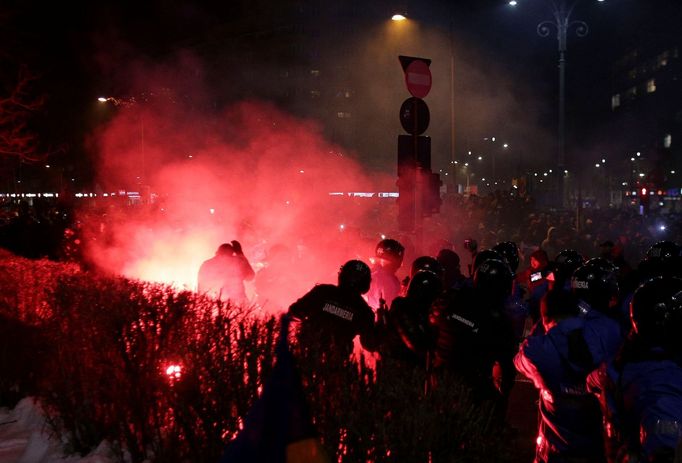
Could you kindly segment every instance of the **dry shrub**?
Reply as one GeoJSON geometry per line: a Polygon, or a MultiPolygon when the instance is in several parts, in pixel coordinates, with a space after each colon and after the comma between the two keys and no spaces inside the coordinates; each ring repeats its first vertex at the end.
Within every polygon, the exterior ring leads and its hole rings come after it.
{"type": "Polygon", "coordinates": [[[319,349],[309,350],[298,348],[297,353],[304,384],[309,396],[315,424],[331,460],[339,462],[465,462],[514,461],[513,442],[507,438],[508,429],[493,418],[493,403],[474,404],[471,398],[471,391],[452,375],[445,372],[432,372],[428,374],[424,368],[389,359],[380,360],[374,369],[368,368],[363,357],[349,361],[326,352],[319,354],[319,349]]]}
{"type": "MultiPolygon", "coordinates": [[[[0,371],[5,371],[7,350],[17,347],[13,378],[0,384],[0,397],[10,389],[35,395],[41,400],[52,424],[71,452],[86,453],[107,438],[121,461],[167,463],[217,461],[225,445],[240,429],[243,419],[271,372],[278,325],[276,319],[259,316],[249,308],[240,308],[172,287],[86,273],[70,265],[5,257],[0,264],[6,275],[0,284],[0,314],[10,321],[0,343],[0,371]]],[[[383,360],[375,370],[368,368],[361,357],[358,362],[321,355],[316,343],[309,356],[298,351],[299,364],[320,438],[335,462],[429,461],[511,461],[502,430],[491,425],[489,407],[472,405],[468,390],[452,377],[440,374],[428,394],[424,393],[425,372],[418,368],[383,360]]]]}

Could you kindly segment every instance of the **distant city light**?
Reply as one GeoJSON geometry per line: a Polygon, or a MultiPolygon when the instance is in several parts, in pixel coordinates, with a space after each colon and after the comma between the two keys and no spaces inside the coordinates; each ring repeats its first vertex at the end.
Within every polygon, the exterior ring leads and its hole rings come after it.
{"type": "Polygon", "coordinates": [[[467,167],[468,165],[468,163],[465,163],[464,166],[467,167]]]}
{"type": "Polygon", "coordinates": [[[503,143],[503,148],[508,148],[509,145],[506,143],[504,145],[503,143]]]}
{"type": "Polygon", "coordinates": [[[511,6],[517,6],[518,2],[515,0],[511,0],[507,3],[511,6]]]}
{"type": "Polygon", "coordinates": [[[552,169],[549,169],[548,172],[551,173],[552,173],[552,169]]]}
{"type": "Polygon", "coordinates": [[[299,172],[300,174],[304,174],[304,170],[300,170],[299,172]]]}
{"type": "Polygon", "coordinates": [[[675,170],[671,170],[670,173],[672,174],[676,174],[676,171],[675,170]]]}
{"type": "Polygon", "coordinates": [[[636,155],[638,157],[642,156],[641,155],[641,152],[637,152],[636,155]]]}
{"type": "Polygon", "coordinates": [[[45,165],[45,167],[49,169],[50,167],[49,163],[48,165],[45,165]]]}
{"type": "Polygon", "coordinates": [[[646,175],[643,173],[639,173],[639,177],[643,177],[646,175]]]}
{"type": "Polygon", "coordinates": [[[662,224],[662,225],[659,226],[659,230],[661,231],[665,231],[666,230],[666,226],[662,224]]]}
{"type": "Polygon", "coordinates": [[[391,18],[391,20],[396,21],[404,21],[408,18],[402,14],[394,14],[391,18]]]}
{"type": "Polygon", "coordinates": [[[104,97],[98,97],[98,101],[100,102],[104,102],[108,101],[108,99],[104,97]]]}
{"type": "Polygon", "coordinates": [[[599,168],[600,166],[599,162],[598,164],[597,162],[595,165],[596,168],[599,168]]]}
{"type": "Polygon", "coordinates": [[[632,157],[629,159],[634,162],[636,160],[634,159],[636,158],[632,157]]]}
{"type": "Polygon", "coordinates": [[[607,163],[606,162],[605,158],[602,158],[601,163],[603,164],[607,163]]]}
{"type": "Polygon", "coordinates": [[[345,224],[340,224],[339,227],[340,231],[343,231],[345,228],[345,224]]]}
{"type": "Polygon", "coordinates": [[[209,211],[210,214],[213,215],[215,214],[215,210],[214,208],[210,208],[209,211]]]}
{"type": "Polygon", "coordinates": [[[482,156],[478,156],[478,160],[482,160],[483,159],[482,156]]]}
{"type": "Polygon", "coordinates": [[[567,174],[570,172],[568,170],[564,170],[564,173],[567,174]]]}

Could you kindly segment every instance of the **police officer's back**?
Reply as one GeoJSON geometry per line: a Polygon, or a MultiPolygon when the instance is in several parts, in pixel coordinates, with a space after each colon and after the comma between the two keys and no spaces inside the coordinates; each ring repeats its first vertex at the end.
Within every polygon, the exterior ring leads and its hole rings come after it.
{"type": "Polygon", "coordinates": [[[679,338],[682,331],[682,280],[669,277],[658,277],[640,286],[635,293],[631,305],[632,332],[618,358],[614,361],[604,365],[589,377],[589,387],[599,396],[606,422],[607,450],[610,461],[637,461],[672,462],[682,434],[682,343],[679,338]]]}
{"type": "Polygon", "coordinates": [[[421,270],[412,275],[406,296],[401,296],[395,299],[386,314],[380,311],[382,332],[382,346],[380,350],[382,355],[415,365],[426,367],[426,363],[433,348],[434,338],[429,322],[429,318],[432,302],[440,295],[442,288],[442,280],[440,276],[428,270],[421,270]]]}
{"type": "Polygon", "coordinates": [[[289,313],[301,322],[299,333],[299,341],[305,348],[312,349],[341,351],[348,354],[352,351],[354,337],[359,334],[362,346],[369,350],[376,350],[377,344],[374,322],[374,313],[362,297],[369,289],[371,278],[370,268],[364,263],[357,260],[352,260],[345,263],[340,269],[338,276],[338,285],[324,284],[317,285],[289,307],[289,313]]]}
{"type": "Polygon", "coordinates": [[[504,310],[504,303],[511,290],[512,284],[511,271],[506,263],[497,259],[489,259],[480,264],[474,274],[473,288],[465,288],[452,292],[434,303],[432,319],[436,333],[436,343],[435,360],[436,366],[449,369],[459,375],[472,389],[476,399],[496,399],[506,397],[510,390],[515,372],[512,361],[517,346],[512,325],[504,310]]]}
{"type": "Polygon", "coordinates": [[[543,332],[527,337],[514,360],[515,365],[520,373],[532,380],[539,393],[539,426],[535,462],[571,461],[604,462],[601,429],[601,416],[598,403],[588,392],[586,386],[587,375],[598,366],[597,361],[608,355],[594,336],[585,335],[591,329],[580,315],[577,298],[574,294],[555,288],[544,297],[541,303],[542,322],[545,328],[543,332]]]}

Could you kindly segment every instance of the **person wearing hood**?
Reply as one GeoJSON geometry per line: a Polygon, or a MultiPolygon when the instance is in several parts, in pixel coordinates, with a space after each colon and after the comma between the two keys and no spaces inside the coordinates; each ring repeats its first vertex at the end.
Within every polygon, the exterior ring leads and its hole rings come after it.
{"type": "Polygon", "coordinates": [[[553,256],[562,250],[562,246],[558,239],[559,231],[555,226],[550,226],[547,231],[546,237],[542,242],[540,248],[546,252],[548,256],[553,256]]]}

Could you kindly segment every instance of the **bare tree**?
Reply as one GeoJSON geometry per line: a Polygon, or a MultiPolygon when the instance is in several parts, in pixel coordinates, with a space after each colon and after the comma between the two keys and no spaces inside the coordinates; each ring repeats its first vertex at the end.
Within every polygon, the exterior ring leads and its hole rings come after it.
{"type": "Polygon", "coordinates": [[[8,96],[4,97],[0,96],[0,156],[9,157],[16,157],[25,162],[38,162],[43,161],[53,152],[40,146],[38,133],[31,127],[31,123],[44,108],[45,100],[44,96],[37,95],[33,87],[37,79],[36,75],[31,73],[25,65],[20,65],[17,81],[11,88],[8,96]]]}

